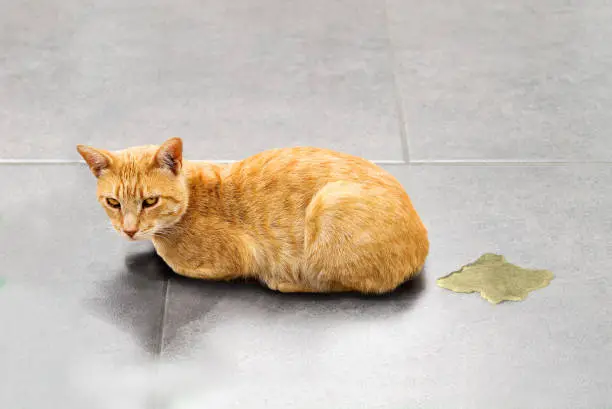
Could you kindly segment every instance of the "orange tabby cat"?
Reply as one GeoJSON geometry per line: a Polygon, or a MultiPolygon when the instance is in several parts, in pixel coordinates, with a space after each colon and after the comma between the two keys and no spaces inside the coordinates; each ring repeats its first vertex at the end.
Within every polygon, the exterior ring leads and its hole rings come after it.
{"type": "Polygon", "coordinates": [[[78,150],[98,179],[98,197],[116,229],[128,238],[135,240],[151,239],[158,253],[176,273],[193,278],[220,280],[248,277],[259,279],[271,289],[283,292],[319,292],[356,291],[366,293],[387,293],[421,271],[429,248],[427,232],[400,183],[387,172],[367,160],[327,150],[312,148],[289,148],[266,151],[236,163],[224,166],[184,161],[182,157],[182,140],[174,138],[159,146],[135,147],[115,152],[79,145],[78,150]]]}

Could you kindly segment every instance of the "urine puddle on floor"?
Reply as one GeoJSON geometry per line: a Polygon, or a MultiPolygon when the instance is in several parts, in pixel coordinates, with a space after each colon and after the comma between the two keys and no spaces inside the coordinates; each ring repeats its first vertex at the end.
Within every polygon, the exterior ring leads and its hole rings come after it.
{"type": "Polygon", "coordinates": [[[494,304],[504,301],[520,301],[525,299],[531,291],[546,287],[554,277],[553,273],[547,270],[528,269],[520,267],[510,263],[501,255],[487,253],[474,262],[464,266],[458,270],[438,279],[437,284],[441,287],[455,292],[466,293],[479,292],[483,298],[494,304]]]}

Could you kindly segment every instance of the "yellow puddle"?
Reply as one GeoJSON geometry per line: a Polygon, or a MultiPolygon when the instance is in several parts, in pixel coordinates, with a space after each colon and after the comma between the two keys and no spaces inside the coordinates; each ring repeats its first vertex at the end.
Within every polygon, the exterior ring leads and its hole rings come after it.
{"type": "Polygon", "coordinates": [[[482,256],[476,261],[463,267],[459,270],[437,280],[437,284],[441,287],[455,292],[464,293],[480,292],[481,296],[493,304],[497,304],[503,301],[520,301],[525,299],[531,291],[546,287],[554,277],[552,272],[545,270],[525,269],[507,262],[503,256],[489,253],[482,256]]]}

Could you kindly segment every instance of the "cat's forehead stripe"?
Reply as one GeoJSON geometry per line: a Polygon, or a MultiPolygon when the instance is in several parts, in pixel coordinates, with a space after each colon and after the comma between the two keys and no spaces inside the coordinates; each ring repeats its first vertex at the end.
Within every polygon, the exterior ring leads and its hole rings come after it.
{"type": "Polygon", "coordinates": [[[123,197],[142,197],[142,189],[137,179],[132,180],[123,180],[120,185],[120,192],[123,197]]]}
{"type": "Polygon", "coordinates": [[[130,197],[143,197],[143,186],[141,178],[142,171],[139,167],[139,165],[133,157],[129,157],[122,165],[119,171],[119,183],[117,187],[117,194],[125,198],[130,197]]]}

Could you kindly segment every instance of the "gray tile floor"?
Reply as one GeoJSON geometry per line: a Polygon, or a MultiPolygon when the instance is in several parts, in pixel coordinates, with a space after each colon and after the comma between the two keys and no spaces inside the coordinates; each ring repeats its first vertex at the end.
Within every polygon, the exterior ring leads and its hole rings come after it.
{"type": "Polygon", "coordinates": [[[612,118],[612,4],[608,1],[461,1],[280,1],[110,0],[106,2],[1,0],[0,5],[0,241],[0,409],[81,408],[141,409],[250,408],[421,409],[612,408],[612,313],[610,272],[612,268],[612,118]],[[378,160],[403,182],[431,232],[432,251],[423,277],[387,297],[278,295],[254,285],[197,282],[174,277],[145,244],[128,244],[108,228],[106,217],[95,202],[92,176],[77,160],[74,144],[89,143],[111,148],[160,141],[175,134],[184,138],[188,157],[195,159],[238,159],[266,148],[304,144],[328,147],[378,160]],[[510,261],[529,267],[550,269],[557,275],[552,284],[522,302],[491,306],[477,296],[453,294],[435,286],[435,279],[489,251],[504,253],[510,261]]]}

